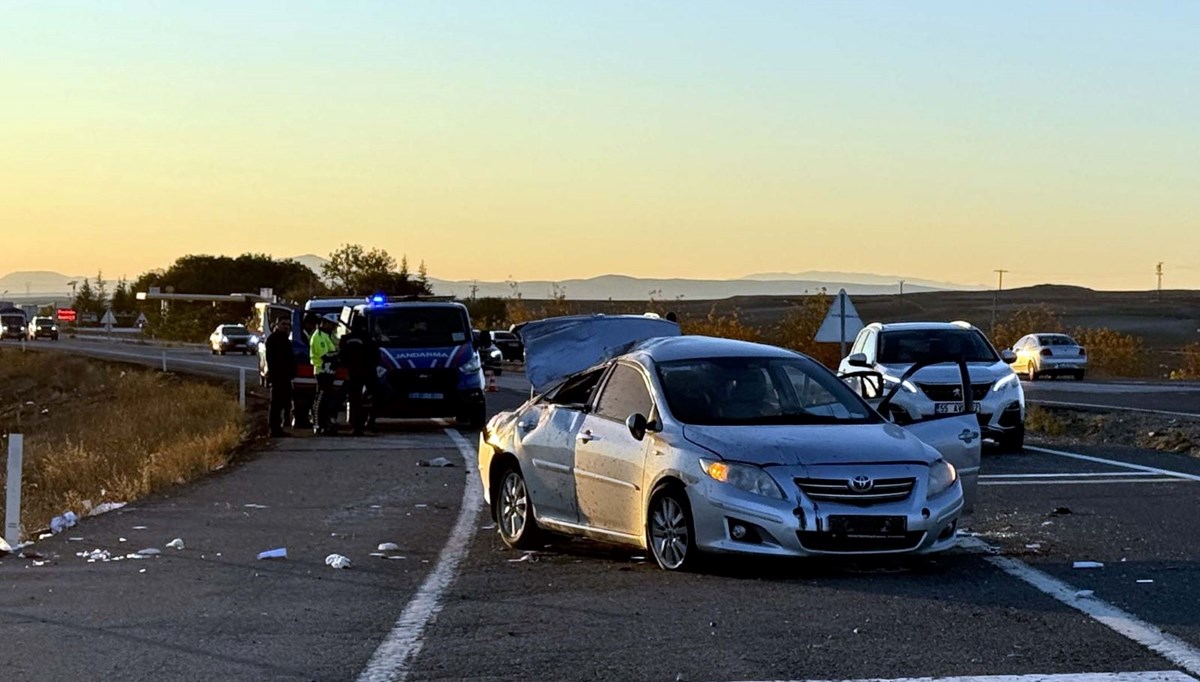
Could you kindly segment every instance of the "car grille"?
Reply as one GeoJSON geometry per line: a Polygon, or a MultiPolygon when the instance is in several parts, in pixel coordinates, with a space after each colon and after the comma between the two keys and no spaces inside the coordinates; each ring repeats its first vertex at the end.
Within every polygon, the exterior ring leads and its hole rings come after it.
{"type": "Polygon", "coordinates": [[[850,481],[846,479],[795,479],[795,483],[803,494],[815,502],[830,501],[863,506],[904,500],[911,494],[915,485],[915,478],[893,478],[875,479],[870,490],[860,492],[850,488],[850,481]]]}
{"type": "MultiPolygon", "coordinates": [[[[928,384],[920,383],[919,387],[930,400],[937,402],[957,402],[962,400],[961,391],[961,384],[928,384]]],[[[971,386],[973,401],[980,401],[984,399],[992,386],[992,383],[978,383],[971,386]]]]}
{"type": "Polygon", "coordinates": [[[897,552],[911,550],[919,546],[925,535],[924,532],[917,531],[888,536],[866,537],[844,537],[825,532],[798,531],[797,536],[802,548],[808,551],[838,553],[887,552],[897,552]]]}

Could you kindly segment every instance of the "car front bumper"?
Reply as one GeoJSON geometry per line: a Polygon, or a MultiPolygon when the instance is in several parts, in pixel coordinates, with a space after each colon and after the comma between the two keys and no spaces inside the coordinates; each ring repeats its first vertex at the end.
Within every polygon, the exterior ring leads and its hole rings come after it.
{"type": "MultiPolygon", "coordinates": [[[[928,468],[921,466],[905,467],[916,480],[913,491],[904,500],[863,506],[836,502],[813,502],[792,485],[784,501],[751,494],[707,478],[687,487],[693,516],[697,546],[701,551],[783,557],[928,554],[948,550],[956,545],[959,519],[963,509],[963,493],[959,482],[931,499],[926,499],[925,484],[928,468]],[[850,534],[833,532],[834,524],[843,521],[832,517],[853,517],[858,525],[882,524],[885,517],[899,523],[884,532],[854,530],[850,534]]],[[[777,481],[792,480],[791,473],[798,477],[851,478],[862,473],[861,468],[829,467],[819,473],[783,470],[772,470],[777,481]]],[[[901,475],[889,472],[880,476],[894,477],[901,475]]]]}
{"type": "MultiPolygon", "coordinates": [[[[985,437],[996,439],[1022,426],[1025,418],[1025,403],[1023,391],[1018,385],[998,391],[990,391],[985,398],[975,403],[980,427],[985,437]]],[[[916,421],[925,420],[938,416],[936,403],[922,393],[897,393],[892,402],[893,409],[899,408],[909,420],[916,421]]]]}

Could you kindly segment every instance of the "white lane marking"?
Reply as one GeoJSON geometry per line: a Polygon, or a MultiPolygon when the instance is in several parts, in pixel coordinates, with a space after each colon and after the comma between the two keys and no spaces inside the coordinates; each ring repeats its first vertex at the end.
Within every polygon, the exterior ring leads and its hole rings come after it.
{"type": "Polygon", "coordinates": [[[482,484],[474,465],[475,453],[471,444],[454,429],[447,428],[446,433],[455,443],[463,457],[466,476],[462,502],[456,523],[433,569],[411,599],[391,630],[357,679],[361,682],[403,681],[411,671],[411,665],[422,648],[424,631],[441,610],[444,593],[456,577],[459,565],[466,554],[471,539],[478,525],[476,519],[482,497],[482,484]]]}
{"type": "Polygon", "coordinates": [[[1123,636],[1155,652],[1177,666],[1193,674],[1200,675],[1200,651],[1177,637],[1164,632],[1159,628],[1095,597],[1077,597],[1078,589],[1020,561],[1012,558],[998,555],[999,550],[976,537],[964,537],[959,539],[959,546],[969,551],[985,553],[984,559],[1009,575],[1022,581],[1066,605],[1079,611],[1123,636]]]}
{"type": "MultiPolygon", "coordinates": [[[[1091,673],[1044,675],[1013,675],[967,676],[936,678],[927,677],[921,678],[899,678],[892,680],[879,679],[844,681],[845,682],[1198,682],[1195,678],[1177,671],[1159,671],[1157,672],[1111,673],[1091,673]]],[[[806,681],[786,681],[788,682],[834,682],[812,680],[806,681]]]]}
{"type": "Polygon", "coordinates": [[[1115,460],[1033,446],[1026,446],[1026,449],[1037,452],[1108,465],[1132,470],[1173,477],[1181,479],[1200,482],[1200,475],[1191,474],[1115,460]]]}
{"type": "Polygon", "coordinates": [[[1109,477],[1130,476],[1128,472],[1123,471],[1121,472],[1072,472],[1050,473],[1005,474],[997,474],[981,475],[980,480],[997,479],[1019,479],[1042,478],[1064,478],[1087,477],[1109,477]]]}
{"type": "MultiPolygon", "coordinates": [[[[161,355],[151,355],[110,350],[72,347],[65,347],[57,350],[70,353],[73,349],[82,355],[97,357],[116,357],[136,359],[148,362],[155,362],[161,360],[161,355]]],[[[174,355],[168,354],[168,363],[179,363],[233,370],[254,370],[253,366],[218,363],[207,361],[191,360],[174,355]]],[[[55,350],[53,347],[47,350],[55,350]]]]}
{"type": "Polygon", "coordinates": [[[980,487],[1001,486],[1063,485],[1084,485],[1135,484],[1143,484],[1164,483],[1179,484],[1188,482],[1175,478],[1161,477],[1159,478],[1138,478],[1091,480],[1038,480],[1016,481],[990,481],[978,483],[980,487]]]}
{"type": "Polygon", "coordinates": [[[1193,413],[1161,410],[1123,406],[1055,401],[1039,400],[1027,400],[1029,404],[1054,407],[1102,410],[1130,412],[1189,418],[1200,418],[1200,414],[1193,413]]]}

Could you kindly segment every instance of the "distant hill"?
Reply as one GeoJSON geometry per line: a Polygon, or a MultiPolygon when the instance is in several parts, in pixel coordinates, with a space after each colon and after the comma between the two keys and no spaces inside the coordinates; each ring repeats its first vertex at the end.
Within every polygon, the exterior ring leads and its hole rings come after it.
{"type": "Polygon", "coordinates": [[[926,290],[951,290],[970,291],[989,290],[986,286],[930,280],[893,275],[881,275],[866,273],[819,271],[807,271],[798,273],[760,273],[748,275],[740,279],[756,281],[788,281],[792,280],[809,281],[826,281],[850,283],[860,285],[891,286],[898,287],[898,282],[904,280],[906,292],[914,287],[913,292],[922,288],[926,290]]]}
{"type": "Polygon", "coordinates": [[[47,271],[20,271],[7,274],[0,278],[0,292],[9,291],[9,297],[24,296],[27,292],[31,295],[42,295],[49,294],[56,295],[71,292],[71,287],[69,283],[73,281],[81,282],[85,278],[81,276],[70,276],[55,272],[47,271]]]}

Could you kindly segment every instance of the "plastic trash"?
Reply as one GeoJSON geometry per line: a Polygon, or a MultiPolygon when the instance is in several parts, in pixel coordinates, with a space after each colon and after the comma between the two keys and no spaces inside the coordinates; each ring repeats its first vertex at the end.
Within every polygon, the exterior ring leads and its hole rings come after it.
{"type": "Polygon", "coordinates": [[[387,556],[386,559],[391,560],[406,560],[406,556],[395,555],[391,555],[393,556],[387,556]]]}
{"type": "Polygon", "coordinates": [[[418,466],[440,468],[453,467],[456,465],[451,461],[444,457],[438,457],[428,460],[422,460],[418,461],[418,466]]]}
{"type": "Polygon", "coordinates": [[[1096,569],[1103,568],[1104,564],[1100,562],[1090,561],[1076,561],[1073,565],[1073,569],[1096,569]]]}
{"type": "Polygon", "coordinates": [[[335,569],[345,569],[351,567],[351,562],[349,558],[338,554],[332,554],[326,557],[325,562],[326,564],[335,569]]]}
{"type": "Polygon", "coordinates": [[[0,537],[0,556],[7,554],[12,552],[12,548],[6,541],[3,537],[0,537]]]}
{"type": "Polygon", "coordinates": [[[154,548],[143,548],[145,549],[138,550],[136,554],[144,557],[149,556],[157,556],[161,554],[161,550],[154,548]]]}
{"type": "Polygon", "coordinates": [[[134,526],[133,525],[132,530],[146,530],[148,526],[134,526]]]}
{"type": "Polygon", "coordinates": [[[525,552],[521,557],[513,559],[509,559],[508,562],[511,563],[529,562],[531,563],[539,561],[535,552],[525,552]]]}
{"type": "Polygon", "coordinates": [[[90,511],[89,516],[96,516],[123,508],[128,503],[122,502],[107,502],[96,506],[90,511]]]}
{"type": "Polygon", "coordinates": [[[287,559],[287,548],[278,548],[259,553],[257,556],[257,560],[278,559],[287,559]]]}
{"type": "Polygon", "coordinates": [[[177,550],[182,550],[185,548],[183,540],[179,538],[176,538],[166,544],[166,547],[177,550]]]}
{"type": "Polygon", "coordinates": [[[1155,581],[1152,579],[1140,579],[1135,582],[1138,584],[1153,584],[1155,581]]]}
{"type": "Polygon", "coordinates": [[[110,552],[97,548],[90,551],[84,551],[76,553],[76,556],[84,559],[88,561],[88,563],[93,563],[98,561],[103,562],[108,562],[111,558],[110,552]]]}
{"type": "Polygon", "coordinates": [[[388,543],[382,543],[376,548],[380,552],[392,552],[399,551],[400,547],[394,543],[386,542],[388,543]]]}
{"type": "Polygon", "coordinates": [[[78,518],[74,512],[68,511],[60,516],[53,517],[50,524],[51,531],[54,535],[60,533],[65,530],[75,526],[77,524],[78,518]]]}

